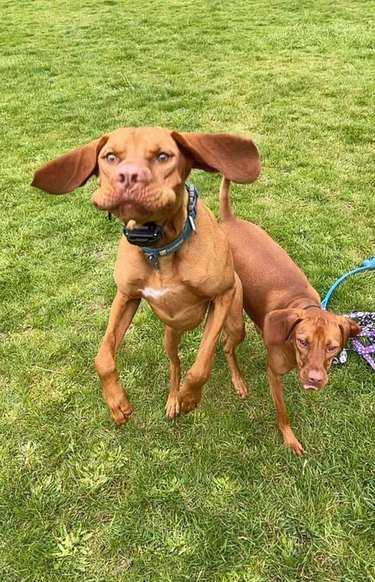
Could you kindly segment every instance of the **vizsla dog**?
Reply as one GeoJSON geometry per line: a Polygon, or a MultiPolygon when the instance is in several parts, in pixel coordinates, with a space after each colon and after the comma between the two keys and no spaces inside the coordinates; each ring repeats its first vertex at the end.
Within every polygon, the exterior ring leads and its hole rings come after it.
{"type": "Polygon", "coordinates": [[[223,177],[220,194],[220,207],[221,227],[227,236],[231,247],[236,272],[242,281],[244,309],[260,331],[267,349],[266,371],[277,416],[278,425],[282,433],[285,445],[291,449],[298,455],[302,455],[304,450],[292,431],[287,415],[282,394],[281,376],[296,367],[302,387],[306,390],[319,390],[327,384],[328,378],[327,372],[334,356],[340,352],[348,337],[356,335],[360,329],[355,322],[342,316],[338,316],[321,309],[319,296],[300,269],[295,264],[284,250],[259,227],[251,223],[236,219],[231,212],[229,197],[229,180],[223,177]]]}
{"type": "Polygon", "coordinates": [[[260,167],[257,149],[251,140],[224,134],[179,133],[160,128],[140,127],[118,129],[52,161],[36,170],[32,185],[52,194],[68,193],[81,186],[93,175],[97,175],[99,187],[92,197],[92,202],[98,209],[108,211],[117,216],[126,226],[119,246],[114,275],[117,291],[110,313],[108,327],[95,360],[96,368],[102,385],[104,397],[113,421],[120,426],[128,419],[133,409],[121,385],[116,371],[115,354],[143,297],[165,325],[164,346],[170,361],[170,391],[166,406],[166,417],[175,417],[181,410],[188,412],[200,402],[203,384],[209,379],[216,346],[223,329],[225,334],[224,350],[235,390],[241,398],[247,395],[246,385],[235,360],[234,349],[245,336],[242,312],[242,287],[235,273],[229,244],[208,208],[195,197],[194,188],[186,186],[185,182],[192,168],[222,173],[234,182],[249,183],[257,178],[260,167]],[[180,390],[180,365],[178,347],[182,332],[196,327],[207,314],[202,340],[195,360],[180,390]]]}

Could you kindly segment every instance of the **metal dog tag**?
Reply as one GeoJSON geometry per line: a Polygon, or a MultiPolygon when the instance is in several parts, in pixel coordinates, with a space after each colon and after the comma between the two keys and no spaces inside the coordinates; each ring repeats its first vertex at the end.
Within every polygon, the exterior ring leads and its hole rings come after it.
{"type": "Polygon", "coordinates": [[[188,217],[193,231],[196,233],[196,227],[195,222],[192,216],[190,214],[189,217],[188,217]]]}
{"type": "Polygon", "coordinates": [[[155,254],[148,253],[146,256],[147,258],[147,260],[150,266],[155,269],[159,269],[160,268],[158,258],[155,254]]]}

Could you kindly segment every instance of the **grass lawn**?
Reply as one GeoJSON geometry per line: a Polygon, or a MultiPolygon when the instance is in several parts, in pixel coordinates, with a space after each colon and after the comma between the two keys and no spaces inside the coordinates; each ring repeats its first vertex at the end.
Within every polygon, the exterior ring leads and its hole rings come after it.
{"type": "MultiPolygon", "coordinates": [[[[253,136],[261,152],[262,177],[252,186],[233,186],[232,201],[237,216],[257,222],[287,249],[322,296],[337,277],[375,252],[374,147],[374,5],[373,1],[219,0],[196,1],[46,0],[2,1],[0,9],[1,125],[1,236],[0,549],[0,580],[6,582],[235,581],[375,581],[375,483],[374,374],[355,354],[344,368],[332,370],[330,385],[320,394],[303,394],[293,373],[285,381],[286,400],[295,433],[309,453],[300,459],[283,449],[264,372],[264,350],[249,321],[247,339],[239,351],[239,360],[251,387],[251,397],[244,403],[235,396],[220,348],[201,404],[195,412],[167,423],[163,415],[168,386],[168,363],[162,347],[162,326],[145,304],[139,311],[118,358],[119,371],[136,411],[127,426],[117,430],[106,414],[93,364],[115,292],[112,273],[121,225],[96,211],[90,204],[93,181],[71,196],[51,197],[29,187],[34,167],[119,126],[156,125],[187,131],[231,132],[253,136]]],[[[375,311],[373,272],[350,278],[335,294],[330,305],[338,314],[358,309],[375,311]]],[[[191,180],[217,216],[220,177],[194,171],[191,180]]],[[[181,348],[184,371],[192,361],[200,341],[200,329],[186,335],[181,348]]]]}

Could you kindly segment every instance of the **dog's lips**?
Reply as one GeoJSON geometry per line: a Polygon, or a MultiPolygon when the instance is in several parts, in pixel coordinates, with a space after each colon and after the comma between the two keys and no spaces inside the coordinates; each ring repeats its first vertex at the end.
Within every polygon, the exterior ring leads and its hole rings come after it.
{"type": "Polygon", "coordinates": [[[118,210],[127,209],[140,209],[144,208],[144,200],[143,200],[139,197],[130,193],[124,193],[119,200],[118,203],[115,208],[120,209],[118,210]]]}
{"type": "Polygon", "coordinates": [[[117,200],[116,207],[127,206],[135,206],[140,207],[144,205],[147,199],[144,188],[134,187],[127,189],[122,189],[114,188],[113,193],[113,198],[117,200]]]}
{"type": "Polygon", "coordinates": [[[129,188],[120,187],[120,186],[101,187],[92,195],[92,202],[97,209],[111,213],[125,223],[132,219],[140,224],[147,222],[154,221],[159,222],[172,208],[176,201],[176,192],[171,188],[155,187],[153,188],[145,187],[141,184],[136,184],[129,188]]]}
{"type": "Polygon", "coordinates": [[[131,200],[126,201],[120,201],[122,202],[111,210],[120,218],[129,219],[136,219],[142,216],[144,216],[147,211],[142,204],[137,203],[137,201],[131,200]]]}
{"type": "Polygon", "coordinates": [[[303,384],[303,386],[304,390],[309,391],[318,391],[318,387],[313,385],[307,384],[303,384]]]}
{"type": "Polygon", "coordinates": [[[114,209],[122,213],[126,213],[134,211],[138,213],[144,213],[153,212],[158,209],[158,205],[155,202],[152,197],[148,197],[144,194],[140,194],[136,191],[129,191],[123,193],[119,199],[114,209]]]}
{"type": "Polygon", "coordinates": [[[149,210],[146,202],[144,196],[139,196],[139,194],[131,191],[122,192],[120,193],[115,190],[112,190],[101,196],[99,191],[95,193],[92,198],[92,202],[98,209],[112,212],[127,213],[134,211],[138,213],[149,210]]]}

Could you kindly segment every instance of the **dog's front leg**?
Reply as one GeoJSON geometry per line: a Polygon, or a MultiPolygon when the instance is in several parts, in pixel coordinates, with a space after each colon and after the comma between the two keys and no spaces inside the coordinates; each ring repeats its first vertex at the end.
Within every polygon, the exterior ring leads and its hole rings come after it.
{"type": "Polygon", "coordinates": [[[125,333],[130,325],[140,303],[140,299],[131,299],[117,290],[115,298],[112,304],[107,329],[95,360],[96,369],[100,379],[103,390],[103,395],[113,420],[117,425],[121,425],[127,421],[132,412],[132,406],[119,382],[116,368],[115,355],[125,333]]]}
{"type": "Polygon", "coordinates": [[[178,354],[178,349],[182,333],[182,331],[166,326],[164,334],[164,347],[170,361],[170,391],[165,408],[166,418],[173,418],[179,414],[180,407],[178,399],[178,393],[180,382],[180,362],[178,354]]]}
{"type": "Polygon", "coordinates": [[[282,434],[285,446],[293,451],[300,456],[305,452],[302,446],[295,436],[290,426],[284,402],[282,390],[281,377],[272,368],[267,360],[266,367],[266,371],[270,387],[271,394],[276,411],[277,423],[282,434]]]}
{"type": "Polygon", "coordinates": [[[231,305],[235,289],[233,287],[221,296],[213,300],[210,305],[204,330],[202,339],[195,362],[187,373],[184,383],[178,395],[181,408],[184,412],[188,412],[195,408],[201,399],[203,385],[208,381],[211,371],[216,347],[231,305]]]}

